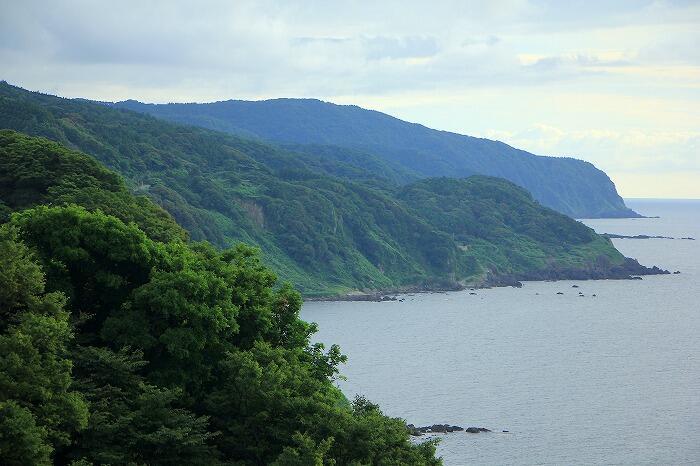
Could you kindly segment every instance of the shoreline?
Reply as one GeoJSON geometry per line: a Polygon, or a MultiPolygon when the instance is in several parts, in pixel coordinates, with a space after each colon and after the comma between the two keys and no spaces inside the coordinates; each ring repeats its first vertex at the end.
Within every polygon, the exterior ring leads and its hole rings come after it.
{"type": "Polygon", "coordinates": [[[499,287],[508,287],[521,288],[524,281],[545,281],[552,282],[561,281],[616,280],[639,280],[642,276],[661,275],[671,275],[670,271],[662,269],[657,266],[647,267],[640,264],[634,259],[627,258],[623,264],[603,269],[559,269],[555,268],[539,270],[518,274],[504,274],[498,275],[488,274],[483,280],[475,282],[459,283],[455,282],[444,286],[416,285],[403,287],[389,288],[364,292],[360,291],[337,295],[303,297],[304,301],[334,302],[355,301],[377,302],[394,301],[402,301],[395,295],[408,294],[431,293],[443,293],[451,291],[458,291],[484,289],[499,287]]]}

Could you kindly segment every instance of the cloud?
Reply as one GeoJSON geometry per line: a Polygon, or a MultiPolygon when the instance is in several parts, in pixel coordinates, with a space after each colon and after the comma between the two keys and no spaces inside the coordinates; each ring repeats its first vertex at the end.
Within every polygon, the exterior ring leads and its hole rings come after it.
{"type": "Polygon", "coordinates": [[[622,50],[610,50],[606,51],[585,52],[575,51],[551,56],[532,54],[519,54],[518,58],[521,64],[530,67],[549,69],[568,66],[584,68],[599,67],[607,67],[630,66],[634,64],[634,57],[622,50]]]}
{"type": "Polygon", "coordinates": [[[626,173],[653,172],[657,173],[687,171],[700,172],[700,131],[645,131],[637,129],[623,131],[605,128],[574,130],[566,130],[546,124],[537,124],[520,131],[513,132],[494,130],[485,132],[485,136],[492,139],[497,139],[538,154],[558,156],[569,156],[586,159],[612,172],[620,174],[626,173]]]}
{"type": "Polygon", "coordinates": [[[373,60],[388,58],[392,59],[403,58],[421,58],[430,57],[436,55],[439,50],[436,41],[434,37],[422,37],[418,36],[398,37],[393,37],[379,36],[361,39],[367,52],[367,58],[373,60]]]}
{"type": "Polygon", "coordinates": [[[331,2],[320,0],[207,0],[195,3],[173,0],[98,2],[87,0],[22,0],[5,4],[0,19],[0,78],[27,88],[63,95],[108,100],[134,98],[145,101],[209,101],[233,98],[312,97],[367,105],[379,110],[401,110],[399,115],[430,126],[484,134],[490,127],[509,134],[515,145],[590,158],[604,168],[629,166],[654,167],[654,157],[668,165],[687,164],[690,147],[697,147],[697,139],[664,142],[663,137],[700,127],[700,3],[691,1],[625,0],[613,2],[599,0],[564,2],[552,0],[438,0],[431,2],[406,0],[331,2]],[[542,121],[565,132],[564,136],[525,134],[542,121]],[[644,148],[634,130],[654,135],[653,148],[644,148]],[[618,135],[598,136],[595,128],[604,128],[618,135]]]}
{"type": "MultiPolygon", "coordinates": [[[[439,1],[429,4],[407,1],[343,3],[260,0],[207,1],[196,4],[174,1],[100,3],[76,0],[58,0],[48,3],[29,0],[9,3],[0,19],[0,54],[2,78],[44,90],[48,83],[61,89],[84,89],[80,96],[110,98],[105,92],[121,86],[133,89],[135,97],[157,99],[168,93],[170,100],[291,95],[330,98],[337,95],[415,91],[440,88],[447,92],[469,87],[526,86],[580,80],[631,65],[640,38],[653,41],[661,32],[670,40],[697,41],[698,33],[688,26],[677,37],[645,26],[659,16],[679,21],[679,11],[691,19],[698,9],[686,4],[661,5],[648,2],[618,2],[613,6],[589,2],[566,5],[539,0],[439,1]],[[554,25],[574,24],[592,32],[559,31],[554,25]],[[612,49],[600,40],[624,43],[621,49],[612,49]],[[616,32],[637,24],[642,30],[616,32]],[[617,52],[618,59],[606,56],[617,52]],[[602,24],[597,17],[607,17],[602,24]]],[[[697,47],[673,48],[678,64],[685,54],[695,56],[697,47]]],[[[660,61],[663,51],[649,47],[644,59],[660,61]]]]}
{"type": "Polygon", "coordinates": [[[470,37],[463,40],[461,45],[464,47],[482,46],[489,47],[493,46],[499,43],[502,39],[497,36],[493,35],[487,35],[489,36],[474,37],[470,37]]]}
{"type": "Polygon", "coordinates": [[[317,47],[328,47],[330,52],[342,52],[349,47],[354,47],[362,49],[365,58],[369,60],[417,58],[426,58],[436,55],[439,50],[435,37],[411,36],[361,36],[357,37],[293,37],[290,42],[292,46],[308,48],[317,47]]]}

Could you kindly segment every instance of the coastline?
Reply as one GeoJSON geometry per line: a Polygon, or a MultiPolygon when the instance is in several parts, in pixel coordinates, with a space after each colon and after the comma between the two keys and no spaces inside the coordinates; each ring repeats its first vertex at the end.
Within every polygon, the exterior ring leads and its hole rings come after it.
{"type": "Polygon", "coordinates": [[[560,268],[556,267],[515,274],[493,274],[489,272],[482,280],[471,282],[452,282],[448,284],[438,285],[423,284],[367,291],[356,291],[344,294],[335,295],[303,297],[304,301],[321,301],[325,302],[346,301],[365,301],[369,302],[400,301],[396,296],[401,294],[440,293],[470,289],[484,289],[498,287],[512,287],[521,288],[523,281],[606,280],[639,280],[642,276],[657,275],[670,275],[670,271],[655,266],[649,267],[642,265],[635,259],[627,258],[623,264],[612,266],[602,264],[588,268],[560,268]]]}

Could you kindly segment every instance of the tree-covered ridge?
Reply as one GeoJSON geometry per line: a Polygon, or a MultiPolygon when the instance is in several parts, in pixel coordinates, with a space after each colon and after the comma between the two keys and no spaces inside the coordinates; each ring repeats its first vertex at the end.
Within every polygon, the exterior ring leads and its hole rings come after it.
{"type": "Polygon", "coordinates": [[[12,214],[10,221],[0,227],[0,400],[0,463],[8,465],[114,465],[379,464],[436,464],[434,443],[412,445],[402,420],[383,417],[378,407],[360,398],[349,404],[332,382],[344,357],[334,345],[326,352],[322,345],[309,343],[316,326],[299,320],[300,296],[289,285],[275,286],[276,276],[261,264],[255,251],[242,245],[221,252],[206,243],[187,243],[176,237],[164,243],[151,238],[136,225],[101,212],[70,205],[58,207],[39,206],[12,214]]]}
{"type": "Polygon", "coordinates": [[[585,267],[591,264],[591,258],[603,259],[613,264],[621,264],[625,259],[618,251],[610,247],[609,241],[599,236],[590,228],[550,209],[544,209],[534,201],[528,192],[503,179],[477,176],[466,179],[435,178],[418,181],[403,188],[398,195],[406,204],[421,212],[431,225],[439,225],[442,230],[451,235],[461,249],[491,273],[523,276],[550,267],[585,267]]]}
{"type": "Polygon", "coordinates": [[[148,234],[159,240],[186,239],[188,235],[173,219],[169,214],[144,197],[132,195],[120,176],[109,170],[89,156],[40,138],[34,138],[9,130],[0,130],[0,211],[0,222],[9,219],[9,212],[47,203],[58,205],[78,204],[92,210],[99,208],[128,222],[135,222],[148,234]]]}
{"type": "MultiPolygon", "coordinates": [[[[415,177],[435,177],[444,176],[460,178],[478,174],[505,178],[529,190],[540,203],[575,218],[606,217],[633,217],[638,215],[626,207],[609,177],[590,163],[571,158],[538,156],[500,142],[432,129],[352,105],[337,105],[313,99],[274,99],[261,101],[247,101],[233,100],[202,104],[145,104],[131,100],[112,105],[149,114],[175,122],[199,126],[238,135],[288,144],[336,146],[336,150],[341,153],[350,148],[370,153],[396,171],[395,179],[407,181],[415,177]]],[[[328,148],[326,155],[332,157],[333,151],[328,148]]]]}
{"type": "MultiPolygon", "coordinates": [[[[527,209],[528,215],[494,226],[480,237],[460,238],[450,225],[461,222],[471,223],[470,228],[485,228],[478,215],[466,216],[462,210],[441,211],[430,206],[451,203],[448,195],[436,190],[425,199],[412,199],[406,193],[425,184],[401,186],[384,177],[387,164],[375,163],[370,171],[359,168],[353,161],[373,161],[371,154],[347,150],[339,160],[323,155],[326,148],[291,150],[194,127],[176,125],[144,115],[89,102],[47,96],[0,84],[0,125],[43,136],[86,152],[126,177],[130,191],[146,195],[170,213],[194,240],[207,240],[223,248],[242,242],[260,246],[265,263],[307,295],[334,295],[356,290],[366,291],[410,287],[448,287],[483,281],[488,274],[533,272],[561,263],[586,268],[602,255],[619,262],[622,258],[609,242],[593,235],[587,244],[572,243],[568,237],[561,237],[557,248],[528,232],[552,226],[539,223],[553,214],[511,183],[495,185],[486,178],[473,178],[470,186],[483,186],[468,199],[473,212],[503,208],[527,209]],[[487,203],[490,191],[497,189],[509,202],[495,207],[487,203]],[[519,231],[521,222],[535,223],[532,228],[519,231]],[[521,256],[503,248],[509,244],[522,252],[521,256]],[[523,253],[538,260],[524,260],[523,253]]],[[[560,214],[554,217],[561,230],[586,228],[560,214]]]]}

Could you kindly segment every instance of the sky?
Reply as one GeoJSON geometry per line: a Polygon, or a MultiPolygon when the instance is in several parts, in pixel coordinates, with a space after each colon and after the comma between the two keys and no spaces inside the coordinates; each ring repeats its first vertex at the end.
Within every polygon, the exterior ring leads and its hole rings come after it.
{"type": "Polygon", "coordinates": [[[430,127],[499,140],[537,154],[574,157],[590,161],[608,173],[624,197],[700,198],[700,0],[676,1],[615,0],[363,1],[232,0],[226,1],[17,1],[4,0],[0,20],[0,79],[25,88],[63,96],[115,101],[131,98],[147,102],[204,102],[232,99],[262,99],[280,97],[306,97],[374,109],[430,127]]]}

